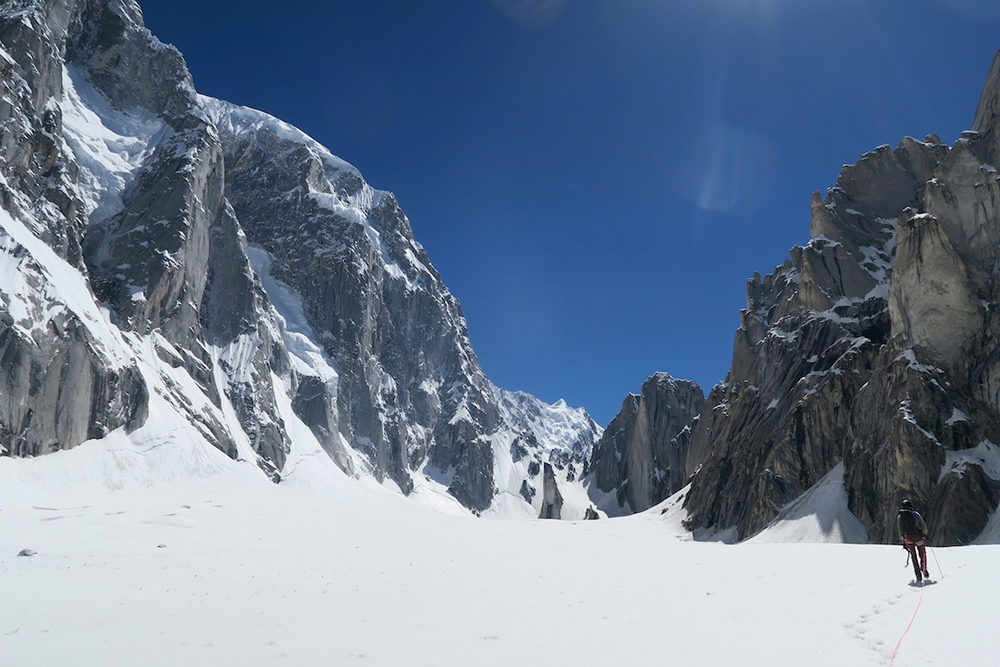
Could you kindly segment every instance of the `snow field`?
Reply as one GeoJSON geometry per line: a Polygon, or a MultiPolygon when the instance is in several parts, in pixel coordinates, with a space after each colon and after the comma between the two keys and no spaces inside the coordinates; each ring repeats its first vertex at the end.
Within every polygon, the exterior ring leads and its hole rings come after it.
{"type": "MultiPolygon", "coordinates": [[[[908,586],[912,575],[901,548],[869,545],[747,543],[735,546],[694,542],[678,528],[680,509],[672,504],[634,517],[586,522],[494,521],[437,513],[376,487],[345,482],[319,494],[311,489],[269,484],[254,468],[219,457],[217,467],[204,462],[189,480],[157,484],[154,469],[119,473],[114,491],[100,479],[132,456],[107,443],[96,442],[34,460],[0,459],[0,653],[9,664],[82,666],[271,665],[505,665],[531,663],[558,665],[887,665],[923,594],[925,598],[893,665],[992,665],[995,642],[987,617],[1000,588],[992,567],[1000,554],[996,545],[935,550],[946,577],[931,557],[933,584],[923,589],[908,586]],[[25,548],[38,552],[33,558],[16,556],[25,548]]],[[[158,448],[167,459],[175,443],[158,448]]]]}

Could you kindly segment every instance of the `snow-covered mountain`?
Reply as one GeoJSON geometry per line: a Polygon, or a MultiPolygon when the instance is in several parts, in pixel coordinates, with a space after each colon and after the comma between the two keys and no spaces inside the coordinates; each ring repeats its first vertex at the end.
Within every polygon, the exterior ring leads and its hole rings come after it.
{"type": "Polygon", "coordinates": [[[164,447],[210,447],[257,467],[277,483],[323,461],[356,478],[370,478],[419,499],[488,515],[582,517],[591,504],[578,476],[602,430],[583,411],[500,390],[489,383],[472,349],[460,306],[444,285],[392,194],[370,188],[357,170],[293,127],[260,112],[198,96],[181,55],[145,30],[138,5],[131,0],[22,0],[0,4],[0,197],[0,392],[0,450],[6,456],[36,456],[124,433],[135,446],[148,446],[153,433],[164,447]]]}

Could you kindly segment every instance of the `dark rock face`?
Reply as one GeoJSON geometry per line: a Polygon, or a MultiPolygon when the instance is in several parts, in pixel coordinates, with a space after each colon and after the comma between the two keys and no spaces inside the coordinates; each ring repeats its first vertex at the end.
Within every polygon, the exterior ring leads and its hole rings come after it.
{"type": "Polygon", "coordinates": [[[539,515],[539,519],[561,519],[563,503],[563,498],[556,483],[554,469],[550,463],[545,463],[543,471],[543,491],[542,506],[539,515]]]}
{"type": "Polygon", "coordinates": [[[493,471],[494,465],[494,454],[491,446],[488,442],[480,441],[465,448],[456,466],[453,480],[448,490],[453,495],[464,505],[477,512],[481,512],[489,507],[497,490],[494,481],[493,471]]]}
{"type": "Polygon", "coordinates": [[[77,318],[65,313],[48,321],[48,336],[39,336],[38,344],[4,311],[0,316],[0,362],[5,370],[0,376],[0,394],[6,399],[0,402],[0,453],[15,456],[37,456],[73,446],[91,438],[99,438],[120,426],[131,432],[144,422],[146,412],[146,387],[138,370],[134,365],[119,366],[99,353],[88,330],[77,318]]]}
{"type": "Polygon", "coordinates": [[[691,422],[702,410],[706,399],[697,383],[676,380],[665,373],[659,373],[649,378],[643,385],[641,395],[630,395],[595,447],[588,468],[592,476],[592,488],[604,493],[615,492],[616,507],[603,507],[616,513],[630,510],[634,512],[644,511],[663,500],[686,484],[688,475],[685,466],[688,455],[688,435],[691,422]]]}
{"type": "Polygon", "coordinates": [[[985,526],[988,515],[995,506],[998,483],[981,474],[990,456],[990,443],[999,435],[994,410],[987,410],[955,385],[939,367],[918,363],[912,351],[893,358],[890,354],[879,355],[869,383],[859,392],[851,424],[852,439],[845,453],[845,479],[851,510],[868,526],[871,541],[895,542],[894,507],[906,497],[923,507],[934,544],[953,544],[971,541],[985,526]]]}
{"type": "Polygon", "coordinates": [[[981,532],[1000,498],[997,440],[1000,415],[996,321],[1000,188],[996,171],[1000,59],[992,66],[973,127],[949,150],[934,136],[921,143],[907,137],[894,151],[883,146],[845,169],[825,200],[814,194],[812,206],[812,241],[766,279],[757,276],[748,284],[748,306],[736,337],[732,368],[725,382],[714,389],[693,433],[688,466],[701,465],[685,501],[691,527],[719,531],[735,526],[741,539],[757,532],[786,505],[842,460],[849,508],[868,527],[871,542],[895,542],[894,515],[899,501],[909,497],[924,509],[934,544],[966,544],[981,532]]]}
{"type": "Polygon", "coordinates": [[[121,211],[104,219],[91,215],[84,249],[95,290],[101,300],[112,305],[124,327],[143,334],[156,329],[206,361],[201,349],[199,309],[204,294],[212,224],[223,211],[221,149],[196,102],[194,90],[180,54],[173,48],[158,46],[148,34],[142,34],[140,10],[132,3],[104,3],[84,2],[67,38],[66,59],[82,69],[95,89],[105,96],[113,108],[146,110],[164,121],[162,135],[140,167],[133,182],[122,192],[121,211]]]}
{"type": "Polygon", "coordinates": [[[983,509],[996,506],[1000,500],[1000,483],[987,475],[982,466],[984,459],[979,459],[960,469],[955,469],[947,475],[935,491],[934,499],[927,512],[934,517],[934,524],[928,528],[942,544],[955,545],[969,544],[980,534],[987,524],[989,513],[983,509]]]}

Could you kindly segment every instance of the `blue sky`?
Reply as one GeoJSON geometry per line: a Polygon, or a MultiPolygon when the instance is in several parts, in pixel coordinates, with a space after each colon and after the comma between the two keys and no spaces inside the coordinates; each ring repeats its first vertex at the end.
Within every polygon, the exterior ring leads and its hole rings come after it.
{"type": "Polygon", "coordinates": [[[257,0],[140,0],[150,30],[183,52],[200,92],[265,111],[298,126],[358,168],[373,187],[394,192],[435,265],[463,306],[479,361],[496,385],[585,408],[605,426],[626,396],[657,370],[698,382],[706,392],[727,373],[747,279],[756,271],[766,274],[786,259],[790,247],[808,242],[810,195],[833,185],[842,166],[879,145],[936,132],[948,144],[970,126],[988,66],[1000,45],[1000,1],[984,0],[367,0],[261,2],[257,0]]]}

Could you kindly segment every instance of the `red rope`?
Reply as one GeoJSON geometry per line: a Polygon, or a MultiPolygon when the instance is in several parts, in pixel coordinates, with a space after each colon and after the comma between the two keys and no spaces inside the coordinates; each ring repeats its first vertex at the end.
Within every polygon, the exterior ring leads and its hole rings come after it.
{"type": "Polygon", "coordinates": [[[898,641],[891,658],[889,666],[893,665],[900,647],[904,639],[910,630],[915,620],[923,600],[926,589],[926,585],[922,585],[921,593],[917,605],[906,629],[898,641]]]}

